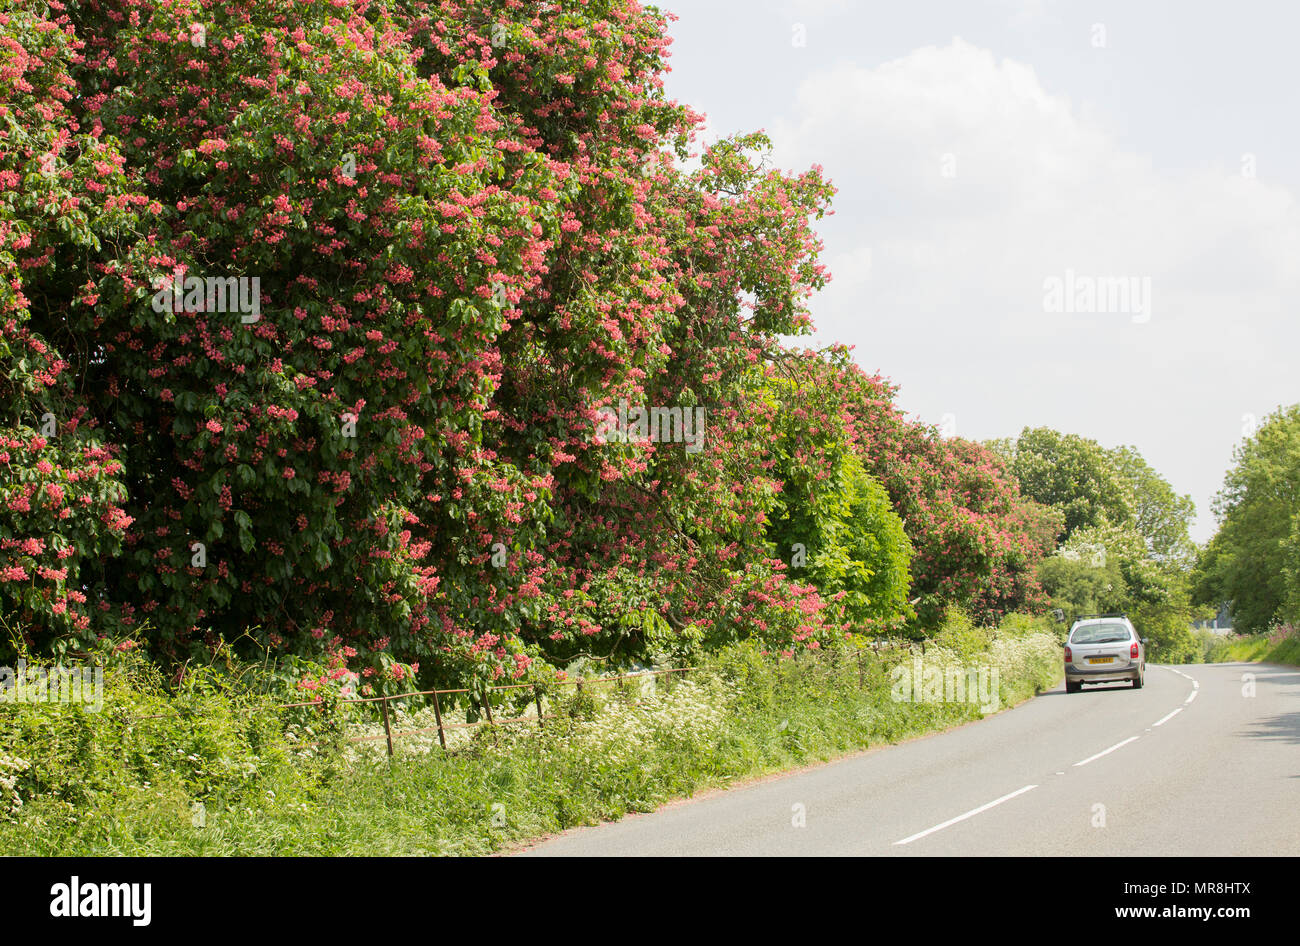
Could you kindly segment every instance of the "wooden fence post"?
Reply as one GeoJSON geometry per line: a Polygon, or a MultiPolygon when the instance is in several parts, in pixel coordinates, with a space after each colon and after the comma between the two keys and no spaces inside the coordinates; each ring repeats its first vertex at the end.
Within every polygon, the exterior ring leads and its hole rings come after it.
{"type": "Polygon", "coordinates": [[[387,752],[390,758],[394,756],[394,750],[388,703],[388,697],[381,697],[381,706],[387,746],[387,752]]]}
{"type": "Polygon", "coordinates": [[[490,700],[490,690],[485,688],[483,696],[483,704],[490,728],[493,734],[494,744],[499,745],[499,739],[492,714],[490,700]]]}
{"type": "Polygon", "coordinates": [[[446,751],[446,743],[439,701],[438,691],[434,689],[433,694],[434,707],[439,739],[442,749],[446,751]]]}
{"type": "Polygon", "coordinates": [[[534,687],[535,703],[538,714],[539,729],[544,729],[542,702],[542,698],[540,686],[535,684],[534,687]]]}

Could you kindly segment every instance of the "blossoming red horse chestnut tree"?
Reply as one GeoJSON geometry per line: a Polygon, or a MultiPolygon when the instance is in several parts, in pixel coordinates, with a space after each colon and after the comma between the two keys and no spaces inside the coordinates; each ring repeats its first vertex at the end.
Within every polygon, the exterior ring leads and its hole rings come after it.
{"type": "Polygon", "coordinates": [[[17,0],[0,17],[0,325],[0,606],[36,647],[72,647],[98,636],[132,637],[176,661],[226,640],[330,659],[383,686],[414,671],[425,684],[525,676],[585,654],[625,661],[753,636],[782,651],[898,620],[919,595],[923,617],[956,602],[988,615],[1035,602],[1036,513],[988,452],[903,420],[886,381],[864,377],[842,352],[795,352],[781,340],[810,330],[807,299],[827,281],[813,227],[833,194],[819,167],[793,176],[767,168],[761,134],[724,140],[686,164],[699,115],[663,96],[668,17],[631,0],[450,2],[323,0],[17,0]],[[704,409],[706,433],[699,453],[669,442],[602,442],[591,434],[602,409],[621,402],[704,409]],[[256,279],[257,309],[237,312],[189,286],[256,279]],[[804,528],[811,566],[793,569],[789,547],[804,528]],[[153,304],[180,278],[176,305],[153,304]]]}

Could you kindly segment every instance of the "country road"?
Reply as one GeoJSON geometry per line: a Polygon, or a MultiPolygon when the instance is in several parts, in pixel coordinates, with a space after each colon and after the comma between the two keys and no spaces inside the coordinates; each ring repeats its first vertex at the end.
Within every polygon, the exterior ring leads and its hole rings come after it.
{"type": "Polygon", "coordinates": [[[997,855],[1174,856],[1197,855],[1298,855],[1300,846],[1300,670],[1275,665],[1238,663],[1149,668],[1143,690],[1116,683],[1067,695],[1061,686],[1013,709],[957,729],[624,819],[620,822],[570,831],[520,853],[533,856],[997,855]]]}

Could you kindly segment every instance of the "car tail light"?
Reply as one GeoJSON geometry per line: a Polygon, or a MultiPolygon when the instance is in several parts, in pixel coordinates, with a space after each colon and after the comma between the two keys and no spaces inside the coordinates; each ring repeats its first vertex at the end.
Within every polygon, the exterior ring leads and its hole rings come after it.
{"type": "Polygon", "coordinates": [[[1068,663],[1072,662],[1072,654],[1071,649],[1068,645],[1065,646],[1064,655],[1065,662],[1068,663]]]}
{"type": "Polygon", "coordinates": [[[1133,642],[1131,646],[1130,651],[1130,657],[1136,659],[1139,655],[1139,646],[1137,642],[1133,642]]]}

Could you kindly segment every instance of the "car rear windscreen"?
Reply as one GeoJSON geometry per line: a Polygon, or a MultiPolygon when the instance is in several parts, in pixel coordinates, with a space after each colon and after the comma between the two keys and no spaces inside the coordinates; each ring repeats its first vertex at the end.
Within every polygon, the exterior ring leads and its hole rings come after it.
{"type": "Polygon", "coordinates": [[[1071,642],[1079,644],[1120,642],[1129,640],[1129,630],[1127,626],[1122,624],[1097,624],[1081,627],[1075,630],[1071,637],[1071,642]]]}

